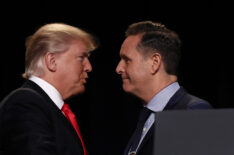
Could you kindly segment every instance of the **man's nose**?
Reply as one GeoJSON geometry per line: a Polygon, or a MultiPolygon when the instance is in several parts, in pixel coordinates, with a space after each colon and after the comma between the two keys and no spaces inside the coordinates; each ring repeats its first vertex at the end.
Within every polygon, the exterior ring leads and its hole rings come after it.
{"type": "Polygon", "coordinates": [[[84,67],[84,71],[87,72],[91,72],[92,70],[92,66],[88,58],[86,58],[84,67]]]}
{"type": "Polygon", "coordinates": [[[119,74],[122,74],[124,72],[123,61],[121,59],[116,68],[116,72],[119,74]]]}

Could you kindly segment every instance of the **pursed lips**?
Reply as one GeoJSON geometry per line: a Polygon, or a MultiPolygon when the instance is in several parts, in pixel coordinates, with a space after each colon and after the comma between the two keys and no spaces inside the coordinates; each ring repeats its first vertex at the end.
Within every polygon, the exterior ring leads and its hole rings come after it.
{"type": "Polygon", "coordinates": [[[86,83],[86,79],[88,79],[88,75],[87,77],[83,78],[84,83],[86,83]]]}
{"type": "Polygon", "coordinates": [[[130,79],[126,77],[122,77],[122,80],[123,82],[128,80],[130,79]]]}
{"type": "Polygon", "coordinates": [[[80,82],[81,81],[84,83],[86,83],[87,78],[88,80],[88,75],[84,75],[84,76],[80,78],[80,82]]]}

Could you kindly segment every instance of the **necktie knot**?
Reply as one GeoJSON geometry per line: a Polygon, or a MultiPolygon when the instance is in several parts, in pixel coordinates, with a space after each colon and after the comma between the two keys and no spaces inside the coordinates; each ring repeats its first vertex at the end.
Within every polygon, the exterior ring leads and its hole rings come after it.
{"type": "Polygon", "coordinates": [[[68,114],[73,114],[74,115],[72,111],[70,110],[70,106],[67,104],[65,102],[62,108],[62,112],[63,111],[65,115],[68,114]]]}
{"type": "Polygon", "coordinates": [[[62,111],[64,112],[68,112],[66,111],[70,110],[70,108],[68,104],[64,103],[63,108],[62,106],[62,111]]]}
{"type": "Polygon", "coordinates": [[[76,131],[78,129],[79,131],[78,127],[79,126],[75,124],[77,124],[75,115],[71,110],[69,105],[65,103],[64,104],[62,108],[62,110],[65,115],[70,122],[73,126],[75,129],[76,131]]]}
{"type": "Polygon", "coordinates": [[[141,122],[145,122],[146,120],[152,112],[151,110],[145,107],[143,107],[140,112],[139,117],[139,121],[141,122]]]}

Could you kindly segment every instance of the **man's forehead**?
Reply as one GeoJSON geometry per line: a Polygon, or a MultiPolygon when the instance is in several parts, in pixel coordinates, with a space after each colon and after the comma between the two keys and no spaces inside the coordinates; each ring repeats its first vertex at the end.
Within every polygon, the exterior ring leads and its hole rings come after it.
{"type": "Polygon", "coordinates": [[[121,48],[120,53],[120,57],[123,58],[127,58],[125,59],[129,58],[128,59],[132,57],[136,56],[137,52],[136,54],[137,50],[136,52],[136,47],[130,47],[132,48],[127,47],[125,48],[121,48]]]}
{"type": "Polygon", "coordinates": [[[121,46],[120,53],[121,58],[122,57],[127,55],[128,49],[127,47],[123,46],[121,46]]]}

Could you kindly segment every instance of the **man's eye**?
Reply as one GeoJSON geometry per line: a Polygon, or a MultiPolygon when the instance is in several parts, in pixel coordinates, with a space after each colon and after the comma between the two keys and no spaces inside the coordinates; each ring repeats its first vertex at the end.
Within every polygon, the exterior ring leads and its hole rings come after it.
{"type": "Polygon", "coordinates": [[[81,61],[83,61],[85,57],[83,56],[78,56],[78,60],[81,61]]]}
{"type": "Polygon", "coordinates": [[[125,63],[127,64],[131,61],[129,59],[125,59],[125,63]]]}

